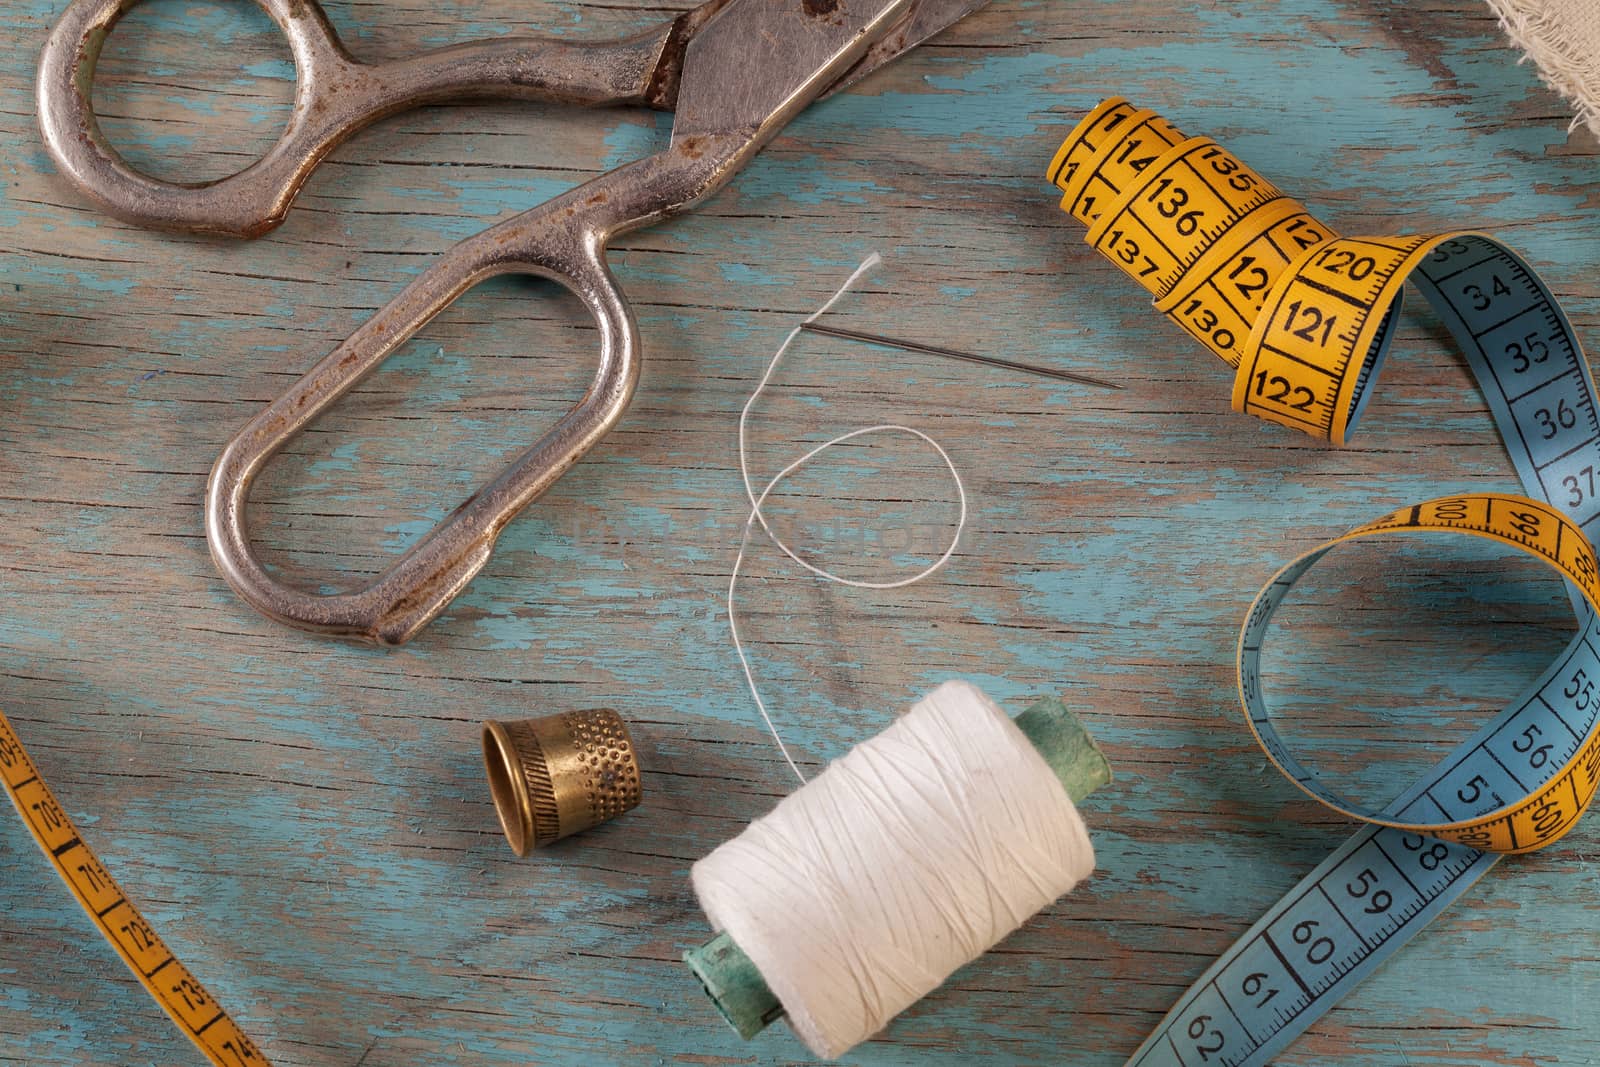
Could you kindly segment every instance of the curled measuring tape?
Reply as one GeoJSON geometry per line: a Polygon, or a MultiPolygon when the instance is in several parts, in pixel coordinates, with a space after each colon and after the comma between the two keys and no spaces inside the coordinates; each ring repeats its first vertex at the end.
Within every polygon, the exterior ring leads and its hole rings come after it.
{"type": "Polygon", "coordinates": [[[1249,728],[1273,764],[1307,794],[1337,812],[1367,823],[1500,854],[1528,853],[1547,846],[1568,832],[1594,797],[1600,776],[1600,695],[1594,691],[1600,680],[1592,648],[1580,659],[1573,649],[1587,647],[1586,635],[1568,650],[1549,686],[1491,733],[1446,763],[1422,796],[1429,802],[1413,812],[1387,813],[1341,799],[1290,753],[1277,732],[1265,702],[1259,672],[1260,653],[1271,617],[1297,579],[1338,544],[1381,535],[1439,532],[1465,534],[1513,546],[1553,568],[1575,588],[1580,599],[1578,624],[1585,629],[1600,601],[1594,547],[1574,523],[1557,510],[1526,497],[1484,493],[1443,499],[1406,508],[1327,542],[1284,567],[1258,595],[1241,630],[1238,654],[1238,682],[1249,728]]]}
{"type": "Polygon", "coordinates": [[[1471,494],[1409,507],[1320,546],[1283,568],[1258,595],[1243,624],[1238,649],[1239,692],[1247,723],[1271,762],[1306,794],[1366,825],[1272,908],[1199,978],[1128,1062],[1139,1067],[1259,1067],[1506,855],[1543,848],[1565,835],[1593,799],[1600,776],[1600,588],[1593,541],[1600,528],[1600,427],[1590,369],[1570,325],[1548,288],[1519,256],[1489,236],[1472,232],[1391,238],[1343,238],[1213,140],[1189,137],[1156,114],[1115,97],[1100,104],[1075,128],[1050,165],[1049,179],[1063,190],[1062,208],[1089,227],[1088,242],[1152,293],[1155,307],[1234,369],[1233,407],[1342,446],[1358,422],[1388,349],[1404,284],[1414,282],[1457,339],[1482,389],[1528,497],[1471,494]],[[1259,676],[1260,652],[1274,612],[1297,580],[1338,543],[1375,536],[1433,532],[1488,538],[1537,557],[1564,578],[1580,627],[1570,646],[1519,697],[1386,808],[1377,810],[1339,798],[1289,751],[1273,724],[1259,676]]]}
{"type": "Polygon", "coordinates": [[[173,954],[102,866],[39,773],[4,714],[0,712],[0,779],[25,826],[81,906],[154,1000],[213,1064],[219,1067],[267,1067],[267,1059],[227,1013],[173,954]]]}

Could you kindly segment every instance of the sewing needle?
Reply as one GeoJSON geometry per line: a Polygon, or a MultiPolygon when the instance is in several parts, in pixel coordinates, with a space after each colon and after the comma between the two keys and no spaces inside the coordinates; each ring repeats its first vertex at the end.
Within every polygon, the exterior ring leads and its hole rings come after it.
{"type": "Polygon", "coordinates": [[[1123,386],[1089,376],[926,344],[892,338],[814,323],[804,323],[800,329],[816,334],[849,340],[898,348],[905,350],[941,356],[1107,389],[1120,390],[1123,386]]]}

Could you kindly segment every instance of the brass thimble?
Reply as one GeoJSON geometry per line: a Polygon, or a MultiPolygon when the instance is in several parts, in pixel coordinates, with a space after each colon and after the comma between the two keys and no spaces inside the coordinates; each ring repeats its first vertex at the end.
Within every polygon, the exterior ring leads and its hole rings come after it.
{"type": "Polygon", "coordinates": [[[641,802],[641,777],[631,738],[623,720],[611,709],[595,709],[509,722],[484,722],[482,738],[486,768],[499,819],[511,847],[519,856],[622,815],[641,802]]]}

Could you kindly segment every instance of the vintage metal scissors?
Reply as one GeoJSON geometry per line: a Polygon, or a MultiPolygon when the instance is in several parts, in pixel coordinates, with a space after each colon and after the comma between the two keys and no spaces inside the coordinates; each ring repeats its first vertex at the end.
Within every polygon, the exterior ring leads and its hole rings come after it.
{"type": "MultiPolygon", "coordinates": [[[[134,171],[103,136],[92,106],[94,72],[103,44],[120,18],[141,0],[74,0],[54,25],[41,55],[36,84],[39,116],[45,146],[64,177],[111,215],[148,227],[248,238],[268,233],[283,221],[306,178],[332,149],[374,121],[423,105],[495,98],[519,98],[588,106],[645,106],[672,111],[678,98],[687,46],[728,0],[711,0],[655,28],[619,41],[594,42],[508,37],[457,44],[384,64],[363,64],[347,51],[315,0],[254,0],[285,33],[298,74],[291,116],[281,137],[260,160],[228,178],[194,185],[164,181],[134,171]]],[[[844,87],[985,4],[989,0],[916,0],[886,29],[882,27],[866,53],[828,91],[844,87]]],[[[844,11],[846,0],[814,0],[801,8],[825,20],[844,11]]]]}
{"type": "Polygon", "coordinates": [[[605,261],[606,245],[616,236],[691,208],[721,187],[802,110],[821,96],[878,67],[980,6],[987,0],[712,0],[655,30],[621,42],[596,44],[505,39],[446,48],[396,63],[369,67],[350,58],[313,0],[256,0],[288,34],[299,72],[293,116],[282,138],[262,160],[233,177],[199,187],[153,180],[130,169],[98,133],[90,102],[94,61],[111,26],[136,0],[78,0],[63,14],[43,52],[38,84],[41,122],[50,152],[69,179],[118,217],[158,226],[247,237],[280,223],[306,176],[330,149],[363,125],[410,106],[462,97],[514,95],[588,104],[643,104],[675,111],[671,143],[658,154],[627,164],[458,244],[243,429],[219,456],[208,484],[205,521],[212,555],[232,587],[261,612],[296,627],[394,644],[408,640],[446,607],[486,563],[500,530],[595,445],[623,415],[638,382],[640,346],[636,322],[605,261]],[[272,578],[252,552],[243,519],[251,483],[272,455],[443,309],[474,285],[501,273],[526,273],[551,279],[569,288],[598,320],[601,345],[598,373],[585,395],[553,428],[370,584],[346,593],[318,596],[272,578]]]}

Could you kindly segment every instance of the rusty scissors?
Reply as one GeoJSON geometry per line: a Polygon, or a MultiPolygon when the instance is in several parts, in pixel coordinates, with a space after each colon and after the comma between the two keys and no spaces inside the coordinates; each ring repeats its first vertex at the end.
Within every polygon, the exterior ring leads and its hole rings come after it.
{"type": "Polygon", "coordinates": [[[95,61],[111,26],[138,0],[75,0],[54,27],[41,56],[37,89],[44,142],[66,178],[114,216],[155,227],[243,237],[263,234],[281,222],[308,175],[328,152],[362,126],[410,107],[456,99],[512,96],[588,105],[644,105],[676,112],[670,143],[657,154],[620,167],[459,243],[237,434],[216,461],[208,484],[205,513],[208,545],[225,578],[246,601],[270,617],[300,628],[393,644],[405,642],[441,612],[487,562],[500,530],[589,451],[622,418],[639,375],[640,343],[635,318],[606,263],[606,246],[614,237],[690,209],[719,189],[808,104],[885,64],[988,0],[713,0],[641,35],[607,44],[508,38],[452,46],[379,66],[352,59],[314,0],[255,0],[286,33],[299,74],[292,115],[282,137],[261,160],[231,177],[199,186],[163,182],[133,171],[101,136],[90,102],[95,61]],[[323,596],[286,585],[270,575],[252,551],[243,517],[252,481],[274,454],[431,319],[475,284],[504,272],[548,277],[574,292],[598,322],[601,348],[597,374],[582,399],[549,431],[366,587],[323,596]]]}

